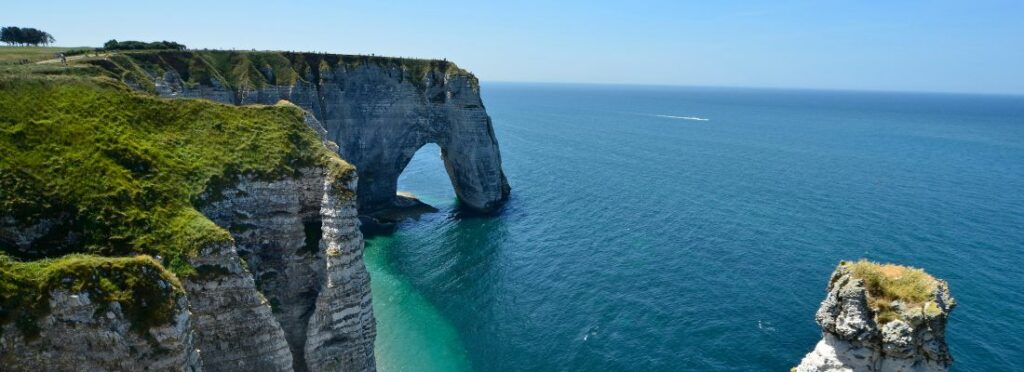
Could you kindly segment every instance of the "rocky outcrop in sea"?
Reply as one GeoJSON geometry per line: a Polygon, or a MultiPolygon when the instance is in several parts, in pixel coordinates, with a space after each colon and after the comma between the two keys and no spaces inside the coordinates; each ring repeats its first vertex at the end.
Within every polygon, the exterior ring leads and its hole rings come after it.
{"type": "Polygon", "coordinates": [[[920,371],[946,371],[953,362],[945,337],[947,320],[956,303],[950,294],[947,283],[933,278],[919,270],[895,265],[880,265],[863,261],[855,263],[842,262],[833,273],[829,282],[827,295],[816,314],[816,320],[822,329],[822,339],[794,370],[800,372],[849,371],[920,371]],[[914,293],[904,288],[912,288],[922,295],[914,299],[890,298],[892,294],[914,293]],[[888,291],[885,286],[901,286],[898,291],[888,291]],[[864,271],[871,275],[858,275],[864,271]]]}

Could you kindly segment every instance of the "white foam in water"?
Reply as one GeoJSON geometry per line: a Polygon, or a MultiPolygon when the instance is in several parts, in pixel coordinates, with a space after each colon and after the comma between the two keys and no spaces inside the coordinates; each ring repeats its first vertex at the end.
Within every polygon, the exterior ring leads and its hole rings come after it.
{"type": "Polygon", "coordinates": [[[676,119],[682,120],[703,121],[708,121],[711,119],[705,118],[696,117],[688,116],[682,116],[662,115],[652,115],[654,116],[663,118],[676,119]]]}

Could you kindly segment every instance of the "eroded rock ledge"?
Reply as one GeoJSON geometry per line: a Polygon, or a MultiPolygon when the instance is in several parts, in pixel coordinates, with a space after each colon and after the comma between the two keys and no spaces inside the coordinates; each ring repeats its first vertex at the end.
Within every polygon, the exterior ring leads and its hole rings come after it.
{"type": "Polygon", "coordinates": [[[956,304],[950,293],[946,282],[934,278],[920,270],[894,265],[882,265],[864,261],[854,263],[842,262],[831,276],[827,295],[816,314],[816,320],[822,328],[823,338],[794,370],[799,372],[830,371],[946,371],[953,361],[945,341],[945,333],[948,316],[956,304]]]}

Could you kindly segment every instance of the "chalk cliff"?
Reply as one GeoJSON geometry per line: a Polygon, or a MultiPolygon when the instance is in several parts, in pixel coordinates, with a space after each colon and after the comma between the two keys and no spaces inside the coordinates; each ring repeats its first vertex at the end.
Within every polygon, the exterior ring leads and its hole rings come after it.
{"type": "Polygon", "coordinates": [[[324,168],[305,168],[296,177],[273,181],[245,179],[222,191],[222,197],[201,209],[204,214],[231,232],[235,242],[234,246],[214,246],[200,253],[193,263],[203,276],[185,283],[192,301],[200,349],[204,351],[204,366],[209,370],[287,370],[293,368],[315,370],[369,370],[373,368],[374,321],[370,299],[369,277],[362,262],[362,237],[359,231],[355,203],[351,190],[355,188],[355,176],[338,185],[328,182],[324,168]]]}
{"type": "Polygon", "coordinates": [[[60,80],[0,75],[0,104],[9,109],[0,113],[0,218],[0,370],[127,370],[248,371],[261,370],[375,371],[373,348],[375,329],[368,274],[363,264],[356,196],[358,173],[335,154],[337,146],[315,134],[324,132],[316,118],[286,104],[255,107],[232,107],[200,100],[167,100],[140,94],[108,80],[76,77],[60,80]],[[91,160],[59,168],[42,168],[36,159],[59,163],[79,155],[91,160]]]}
{"type": "Polygon", "coordinates": [[[257,103],[272,104],[284,99],[301,107],[314,116],[323,127],[325,138],[336,143],[340,157],[356,166],[359,175],[358,196],[360,212],[368,212],[396,206],[397,179],[416,151],[429,142],[441,147],[443,160],[458,198],[469,209],[486,212],[495,211],[509,195],[510,189],[501,167],[500,153],[491,123],[480,97],[478,82],[473,75],[446,61],[438,61],[306,53],[265,52],[184,51],[127,53],[98,64],[135,86],[168,97],[196,97],[237,105],[257,103]]]}
{"type": "MultiPolygon", "coordinates": [[[[93,300],[87,291],[72,293],[58,289],[49,294],[49,314],[36,322],[41,334],[28,336],[13,323],[5,324],[0,335],[0,362],[9,369],[20,370],[39,368],[46,370],[137,370],[141,369],[231,371],[266,370],[328,370],[365,371],[374,370],[373,349],[375,330],[369,287],[369,278],[362,261],[363,240],[359,231],[354,193],[356,175],[332,180],[324,168],[315,167],[299,169],[294,176],[272,181],[260,180],[248,176],[206,198],[212,200],[201,209],[208,218],[231,232],[233,240],[208,243],[190,261],[197,274],[181,279],[185,294],[176,294],[173,321],[141,333],[135,332],[118,302],[93,300]]],[[[9,226],[0,226],[6,235],[16,235],[9,226]]],[[[157,278],[158,287],[173,287],[157,278]]]]}
{"type": "Polygon", "coordinates": [[[0,364],[3,370],[186,370],[193,371],[312,370],[373,371],[375,330],[368,274],[364,266],[359,215],[408,206],[410,201],[396,196],[397,178],[421,145],[438,144],[455,192],[466,209],[494,212],[510,195],[491,122],[484,109],[475,76],[446,61],[300,53],[211,51],[138,51],[82,59],[65,68],[8,71],[0,76],[0,151],[17,156],[0,158],[0,315],[0,364]],[[193,101],[154,98],[199,98],[193,101]]]}
{"type": "Polygon", "coordinates": [[[794,370],[800,372],[825,371],[946,371],[953,361],[945,341],[946,321],[955,304],[946,282],[932,278],[922,271],[895,265],[880,265],[862,261],[857,263],[841,263],[831,276],[826,297],[816,314],[816,320],[822,328],[823,338],[794,370]]]}
{"type": "MultiPolygon", "coordinates": [[[[193,324],[186,297],[180,294],[173,296],[170,321],[154,326],[142,332],[132,326],[132,314],[118,303],[103,299],[93,291],[81,289],[73,292],[65,289],[56,289],[45,294],[49,313],[29,328],[25,324],[9,323],[0,325],[0,370],[23,371],[45,371],[160,370],[201,371],[202,367],[199,350],[196,346],[193,324]]],[[[153,285],[168,290],[176,285],[156,274],[159,268],[152,267],[153,285]]],[[[63,281],[65,286],[72,287],[77,281],[88,278],[74,279],[68,275],[63,281]]]]}

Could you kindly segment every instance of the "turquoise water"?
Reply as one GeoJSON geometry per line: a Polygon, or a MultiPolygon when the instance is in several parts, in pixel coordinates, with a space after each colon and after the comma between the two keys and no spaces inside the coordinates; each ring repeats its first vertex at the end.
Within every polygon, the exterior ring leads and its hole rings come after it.
{"type": "Polygon", "coordinates": [[[1007,364],[1024,360],[1024,154],[1024,97],[1014,97],[656,87],[485,84],[482,91],[501,147],[505,171],[513,188],[512,199],[497,218],[460,217],[436,147],[420,150],[399,184],[442,210],[403,224],[395,235],[370,239],[367,252],[380,331],[377,348],[381,371],[408,370],[545,371],[636,370],[789,370],[821,337],[813,318],[831,272],[839,260],[865,258],[919,266],[948,281],[959,304],[951,319],[947,336],[959,371],[1011,370],[1007,364]]]}

